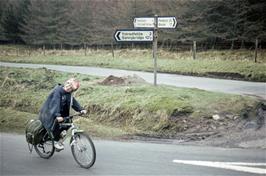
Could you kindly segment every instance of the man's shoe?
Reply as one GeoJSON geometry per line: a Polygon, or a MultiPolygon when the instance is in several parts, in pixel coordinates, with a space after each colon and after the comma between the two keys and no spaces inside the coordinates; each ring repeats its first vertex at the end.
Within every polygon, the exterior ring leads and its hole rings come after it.
{"type": "Polygon", "coordinates": [[[64,149],[64,147],[63,143],[62,143],[58,141],[59,142],[55,141],[54,142],[54,146],[57,152],[58,150],[58,152],[64,149]]]}

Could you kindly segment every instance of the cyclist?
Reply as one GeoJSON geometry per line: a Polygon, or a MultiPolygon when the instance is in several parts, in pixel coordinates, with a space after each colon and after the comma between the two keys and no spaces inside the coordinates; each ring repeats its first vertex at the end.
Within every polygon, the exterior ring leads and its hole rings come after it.
{"type": "Polygon", "coordinates": [[[57,150],[63,150],[64,148],[63,144],[60,140],[62,136],[61,132],[68,129],[69,128],[61,129],[58,123],[63,122],[65,117],[69,116],[70,108],[71,107],[76,111],[86,115],[87,111],[82,107],[81,107],[77,100],[72,96],[72,93],[76,91],[80,87],[80,83],[77,79],[73,78],[71,78],[66,81],[64,85],[58,84],[52,91],[43,105],[40,111],[39,118],[41,121],[46,130],[50,132],[54,135],[55,144],[54,145],[57,150]],[[57,123],[54,125],[55,118],[57,123]]]}

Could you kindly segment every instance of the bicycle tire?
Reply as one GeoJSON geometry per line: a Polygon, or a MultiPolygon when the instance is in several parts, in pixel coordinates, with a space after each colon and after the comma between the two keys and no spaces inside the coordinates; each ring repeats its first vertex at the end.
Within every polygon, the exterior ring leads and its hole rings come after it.
{"type": "Polygon", "coordinates": [[[49,135],[48,136],[43,138],[42,142],[39,144],[34,145],[34,148],[36,152],[41,158],[48,159],[53,156],[54,152],[55,152],[54,141],[52,136],[50,136],[52,135],[48,133],[45,135],[49,135]],[[50,148],[47,148],[47,151],[45,151],[44,145],[50,146],[50,148]]]}
{"type": "Polygon", "coordinates": [[[82,168],[86,168],[87,169],[93,166],[96,160],[96,152],[94,144],[90,137],[86,134],[82,133],[76,133],[71,139],[70,141],[71,145],[71,151],[73,156],[75,160],[82,168]],[[83,161],[81,157],[82,157],[89,161],[83,161]],[[74,139],[75,137],[75,140],[73,144],[72,143],[74,139]]]}

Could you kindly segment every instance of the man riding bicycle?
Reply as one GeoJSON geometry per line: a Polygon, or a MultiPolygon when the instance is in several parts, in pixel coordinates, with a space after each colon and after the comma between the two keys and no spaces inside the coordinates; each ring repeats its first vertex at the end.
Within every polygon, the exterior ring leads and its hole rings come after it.
{"type": "Polygon", "coordinates": [[[52,91],[43,105],[40,111],[39,118],[46,130],[50,132],[54,135],[55,144],[54,145],[57,150],[63,150],[64,148],[63,144],[64,143],[60,142],[60,138],[62,131],[69,129],[67,128],[60,128],[59,123],[64,121],[64,117],[68,117],[69,115],[70,108],[71,106],[74,110],[83,114],[85,114],[88,112],[82,107],[81,107],[77,100],[72,96],[72,93],[76,91],[80,87],[80,83],[77,79],[72,78],[68,80],[67,80],[64,85],[58,84],[52,91]]]}

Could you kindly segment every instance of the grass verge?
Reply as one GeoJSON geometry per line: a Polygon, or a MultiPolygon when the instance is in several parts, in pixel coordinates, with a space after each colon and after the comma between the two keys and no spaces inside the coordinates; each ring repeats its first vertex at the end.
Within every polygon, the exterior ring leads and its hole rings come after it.
{"type": "MultiPolygon", "coordinates": [[[[214,50],[202,52],[199,52],[197,56],[197,60],[192,60],[190,52],[171,52],[163,50],[159,50],[158,57],[158,66],[159,72],[174,73],[188,75],[202,76],[222,78],[266,82],[266,50],[260,50],[258,57],[258,63],[254,63],[253,58],[253,52],[249,50],[226,50],[218,51],[214,50]]],[[[86,57],[84,54],[84,50],[47,50],[45,55],[42,54],[42,50],[33,50],[30,56],[27,53],[27,48],[24,46],[13,46],[15,45],[8,46],[2,45],[0,48],[0,61],[11,62],[36,63],[43,64],[52,64],[73,65],[92,66],[112,68],[126,69],[130,70],[151,71],[153,70],[153,64],[151,52],[150,50],[138,50],[134,49],[130,50],[124,49],[115,51],[115,56],[113,59],[111,51],[105,50],[88,50],[86,57]],[[19,50],[20,54],[16,54],[19,50]]]]}
{"type": "Polygon", "coordinates": [[[89,113],[86,119],[81,119],[77,121],[82,127],[93,135],[108,138],[126,135],[143,134],[153,136],[173,137],[180,132],[192,131],[211,131],[222,126],[227,126],[232,123],[237,119],[241,119],[243,110],[253,111],[258,101],[252,98],[242,96],[208,92],[196,89],[187,89],[168,86],[161,86],[155,87],[148,84],[112,85],[103,85],[98,83],[102,79],[96,77],[78,74],[73,75],[68,73],[57,72],[45,69],[33,69],[9,68],[1,67],[0,76],[0,89],[2,93],[0,95],[0,106],[1,120],[0,129],[13,131],[14,130],[23,131],[26,120],[37,116],[38,112],[50,91],[57,83],[61,83],[69,77],[74,76],[81,80],[82,88],[76,92],[75,96],[80,103],[85,106],[89,113]],[[221,120],[214,120],[211,116],[218,114],[222,117],[221,120]]]}

